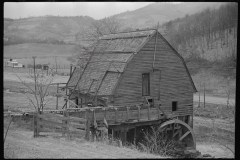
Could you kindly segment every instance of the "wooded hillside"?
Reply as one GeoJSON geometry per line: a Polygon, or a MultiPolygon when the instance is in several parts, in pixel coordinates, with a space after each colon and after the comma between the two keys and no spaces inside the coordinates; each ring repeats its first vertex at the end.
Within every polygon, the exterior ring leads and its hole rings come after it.
{"type": "MultiPolygon", "coordinates": [[[[216,63],[221,63],[222,69],[227,68],[236,68],[236,56],[237,34],[238,12],[238,3],[228,3],[223,5],[219,9],[209,8],[206,9],[201,12],[191,15],[187,15],[183,18],[179,18],[168,22],[163,24],[161,28],[165,28],[165,36],[173,47],[184,57],[185,61],[189,61],[194,62],[194,58],[198,64],[201,61],[198,59],[203,59],[204,62],[201,64],[213,65],[212,61],[216,63]],[[207,64],[206,60],[212,62],[207,64]]],[[[197,64],[194,64],[196,68],[197,64]]]]}

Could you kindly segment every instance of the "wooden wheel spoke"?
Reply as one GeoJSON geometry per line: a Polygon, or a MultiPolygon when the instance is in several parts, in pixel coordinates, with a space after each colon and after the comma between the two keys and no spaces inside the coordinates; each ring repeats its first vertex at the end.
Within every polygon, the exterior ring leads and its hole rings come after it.
{"type": "Polygon", "coordinates": [[[190,132],[190,131],[186,132],[179,140],[180,141],[186,137],[190,132]]]}
{"type": "Polygon", "coordinates": [[[182,131],[181,126],[173,135],[174,138],[176,135],[182,131]]]}
{"type": "Polygon", "coordinates": [[[195,136],[192,129],[189,125],[182,121],[177,119],[172,119],[174,120],[165,121],[165,122],[161,124],[162,133],[166,135],[166,134],[170,136],[167,137],[180,141],[182,141],[184,139],[187,141],[183,141],[187,144],[186,145],[191,147],[196,148],[196,141],[195,136]],[[170,132],[166,132],[166,130],[170,130],[170,132]],[[190,138],[187,138],[188,137],[190,138]]]}

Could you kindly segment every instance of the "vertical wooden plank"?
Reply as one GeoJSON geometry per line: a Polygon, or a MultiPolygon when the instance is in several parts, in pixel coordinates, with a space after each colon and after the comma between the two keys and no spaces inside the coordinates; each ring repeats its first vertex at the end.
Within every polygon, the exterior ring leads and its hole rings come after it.
{"type": "Polygon", "coordinates": [[[160,90],[161,78],[161,69],[159,72],[159,84],[158,88],[159,86],[158,91],[158,100],[160,100],[160,92],[161,94],[160,90]]]}
{"type": "Polygon", "coordinates": [[[90,139],[90,122],[88,118],[88,110],[86,110],[85,115],[87,121],[86,122],[86,130],[85,128],[86,132],[85,134],[85,138],[88,142],[90,139]]]}
{"type": "MultiPolygon", "coordinates": [[[[67,132],[67,126],[63,126],[62,128],[63,132],[62,131],[62,135],[64,138],[66,134],[67,136],[66,130],[67,132]]],[[[66,124],[67,122],[67,120],[62,120],[62,124],[66,124]]],[[[66,111],[63,111],[63,116],[66,117],[66,111]]]]}
{"type": "Polygon", "coordinates": [[[34,113],[33,116],[33,136],[35,139],[36,135],[36,113],[34,113]]]}
{"type": "MultiPolygon", "coordinates": [[[[85,114],[85,119],[88,120],[88,113],[86,109],[85,114]]],[[[87,120],[85,123],[85,134],[87,131],[87,120]]]]}
{"type": "Polygon", "coordinates": [[[126,107],[127,111],[127,121],[129,121],[129,113],[130,115],[129,111],[129,107],[126,107]]]}
{"type": "Polygon", "coordinates": [[[135,127],[134,130],[134,145],[136,145],[136,128],[138,127],[135,127]]]}
{"type": "Polygon", "coordinates": [[[58,93],[59,83],[57,83],[57,91],[56,104],[56,110],[58,110],[58,93]]]}
{"type": "Polygon", "coordinates": [[[83,101],[82,103],[82,98],[80,98],[81,100],[81,107],[82,109],[82,105],[83,101]]]}
{"type": "MultiPolygon", "coordinates": [[[[65,122],[66,126],[65,127],[66,132],[67,131],[69,131],[68,124],[69,123],[67,119],[65,122]]],[[[65,112],[65,117],[69,117],[69,112],[68,114],[67,110],[63,111],[65,112]]],[[[67,133],[67,137],[70,137],[70,133],[68,132],[67,133]]]]}
{"type": "Polygon", "coordinates": [[[114,138],[114,130],[112,128],[112,142],[114,138]]]}
{"type": "Polygon", "coordinates": [[[140,110],[141,106],[137,106],[138,108],[138,121],[140,121],[140,110]]]}
{"type": "Polygon", "coordinates": [[[160,112],[159,107],[156,107],[158,114],[158,119],[160,119],[160,112]]]}
{"type": "Polygon", "coordinates": [[[127,130],[124,130],[124,142],[123,140],[124,144],[127,140],[127,130]]]}
{"type": "Polygon", "coordinates": [[[87,122],[87,133],[86,136],[87,134],[86,138],[88,142],[90,139],[90,122],[91,121],[87,120],[88,124],[87,122]]]}
{"type": "Polygon", "coordinates": [[[118,121],[118,110],[119,109],[115,108],[115,123],[119,122],[118,121]]]}
{"type": "Polygon", "coordinates": [[[38,117],[38,112],[36,115],[36,137],[40,136],[39,135],[39,123],[40,119],[38,117]]]}
{"type": "Polygon", "coordinates": [[[150,120],[150,105],[146,105],[148,106],[148,120],[150,120]]]}
{"type": "MultiPolygon", "coordinates": [[[[63,138],[65,135],[65,131],[64,133],[65,127],[62,127],[63,132],[62,133],[63,138]]],[[[62,124],[66,123],[64,122],[66,121],[62,120],[62,124]]],[[[63,113],[64,118],[65,116],[64,111],[63,113]]]]}
{"type": "Polygon", "coordinates": [[[174,134],[174,127],[175,123],[173,123],[172,126],[172,138],[174,134]]]}
{"type": "Polygon", "coordinates": [[[97,87],[95,90],[95,106],[97,106],[97,87]]]}
{"type": "MultiPolygon", "coordinates": [[[[68,110],[69,106],[69,100],[67,98],[67,105],[66,107],[68,110]]],[[[67,94],[69,94],[69,91],[66,87],[67,92],[66,90],[67,94]]],[[[69,98],[70,98],[70,97],[69,96],[69,98]]]]}

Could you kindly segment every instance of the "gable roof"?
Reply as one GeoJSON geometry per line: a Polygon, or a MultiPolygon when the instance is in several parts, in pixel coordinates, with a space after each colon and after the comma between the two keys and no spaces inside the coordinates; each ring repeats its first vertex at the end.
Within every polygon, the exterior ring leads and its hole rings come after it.
{"type": "MultiPolygon", "coordinates": [[[[146,30],[142,31],[139,31],[124,33],[111,34],[100,37],[90,57],[90,53],[86,54],[90,58],[87,66],[76,88],[80,93],[94,95],[97,90],[97,96],[105,96],[112,95],[115,88],[122,72],[123,72],[127,64],[134,55],[136,53],[137,53],[148,40],[148,39],[156,33],[156,30],[146,30]]],[[[73,88],[77,83],[83,71],[84,66],[87,64],[86,56],[84,59],[79,59],[79,60],[68,82],[68,87],[73,88]]],[[[197,91],[186,65],[183,59],[167,41],[163,37],[160,33],[159,33],[163,39],[174,51],[181,59],[189,77],[195,91],[197,91]]]]}
{"type": "MultiPolygon", "coordinates": [[[[80,80],[76,89],[77,90],[84,94],[88,93],[94,95],[97,89],[97,95],[101,96],[102,95],[112,95],[112,94],[119,79],[120,75],[124,70],[128,61],[132,58],[133,54],[138,51],[147,40],[152,35],[157,31],[155,30],[147,30],[143,31],[138,31],[126,33],[121,33],[105,35],[99,38],[98,42],[94,49],[81,79],[80,80]]],[[[68,85],[69,88],[74,88],[83,71],[84,66],[87,62],[87,59],[80,59],[77,64],[77,68],[74,69],[72,76],[69,80],[68,85]]]]}

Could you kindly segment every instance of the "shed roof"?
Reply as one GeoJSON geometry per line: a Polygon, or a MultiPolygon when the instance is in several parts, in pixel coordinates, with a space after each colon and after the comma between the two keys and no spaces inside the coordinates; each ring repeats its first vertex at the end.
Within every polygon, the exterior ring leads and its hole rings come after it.
{"type": "MultiPolygon", "coordinates": [[[[71,77],[68,82],[68,87],[73,88],[78,83],[76,90],[84,94],[88,93],[93,96],[97,90],[97,95],[102,96],[112,95],[118,81],[121,73],[124,72],[125,67],[128,62],[132,57],[143,45],[147,41],[149,37],[155,34],[156,30],[146,30],[144,31],[139,31],[124,33],[111,34],[100,37],[95,47],[90,56],[90,53],[86,54],[84,58],[80,59],[76,65],[76,67],[73,72],[71,77]],[[84,66],[88,63],[82,77],[79,82],[78,81],[84,69],[84,66]],[[87,57],[90,57],[89,62],[87,57]]],[[[196,89],[187,68],[186,69],[195,90],[196,89]]],[[[184,60],[180,57],[183,62],[186,68],[184,60]]]]}
{"type": "MultiPolygon", "coordinates": [[[[99,38],[97,45],[95,47],[91,57],[87,66],[80,80],[76,89],[85,94],[87,93],[91,94],[95,94],[97,89],[97,95],[110,95],[112,94],[117,82],[127,63],[136,51],[147,41],[148,37],[155,33],[157,30],[146,30],[144,31],[139,31],[124,33],[111,34],[105,35],[99,38]]],[[[77,64],[78,67],[74,70],[71,78],[69,80],[68,85],[71,89],[77,84],[78,80],[84,69],[83,69],[87,62],[87,59],[80,59],[77,64]]]]}

